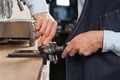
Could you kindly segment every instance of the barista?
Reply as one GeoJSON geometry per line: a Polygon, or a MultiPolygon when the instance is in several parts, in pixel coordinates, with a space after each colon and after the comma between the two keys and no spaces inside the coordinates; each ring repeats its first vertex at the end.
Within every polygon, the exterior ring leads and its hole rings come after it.
{"type": "MultiPolygon", "coordinates": [[[[98,22],[99,24],[99,19],[98,19],[100,16],[100,21],[104,21],[101,25],[106,24],[110,21],[112,22],[107,26],[108,25],[102,26],[104,28],[105,28],[114,24],[115,31],[119,30],[119,28],[115,28],[120,25],[118,25],[116,27],[116,22],[117,24],[119,23],[119,17],[120,9],[119,11],[120,5],[119,6],[120,2],[119,0],[103,0],[105,1],[97,0],[85,0],[84,9],[83,8],[84,15],[81,15],[81,17],[78,22],[76,27],[71,35],[69,36],[67,42],[68,40],[67,46],[63,52],[62,55],[63,58],[67,57],[66,63],[67,71],[67,80],[115,80],[113,79],[118,80],[120,79],[119,73],[120,74],[119,69],[120,71],[120,57],[119,59],[120,51],[120,44],[119,46],[120,40],[120,31],[118,32],[114,32],[114,30],[99,30],[100,26],[99,28],[98,22]],[[103,50],[104,54],[102,54],[101,47],[103,50]],[[85,57],[85,56],[89,56],[90,57],[85,57]],[[111,51],[113,52],[108,52],[111,51]],[[77,54],[75,53],[78,52],[77,54]]],[[[38,31],[38,34],[34,37],[37,39],[40,37],[39,45],[43,44],[42,43],[46,44],[48,41],[52,39],[55,34],[56,28],[56,27],[50,28],[47,24],[48,22],[50,24],[47,19],[46,24],[45,24],[39,19],[41,19],[40,15],[35,15],[37,16],[33,16],[37,19],[37,24],[34,30],[34,31],[38,31]],[[49,37],[48,34],[46,37],[46,33],[50,33],[49,37]],[[44,35],[43,33],[44,31],[44,35]]],[[[35,4],[33,3],[35,2],[40,2],[36,0],[29,0],[33,4],[29,5],[29,7],[36,7],[31,5],[35,4]]],[[[32,10],[30,11],[34,11],[33,8],[30,9],[32,10]]],[[[45,7],[42,3],[41,6],[45,7]]],[[[51,17],[46,17],[46,19],[50,18],[51,17]]],[[[40,1],[44,2],[44,0],[40,0],[40,1]]],[[[37,12],[37,8],[35,8],[37,12]]],[[[37,6],[38,3],[36,3],[37,6]]],[[[55,23],[51,24],[54,25],[54,24],[55,23]]],[[[54,21],[52,18],[51,19],[54,21]]]]}

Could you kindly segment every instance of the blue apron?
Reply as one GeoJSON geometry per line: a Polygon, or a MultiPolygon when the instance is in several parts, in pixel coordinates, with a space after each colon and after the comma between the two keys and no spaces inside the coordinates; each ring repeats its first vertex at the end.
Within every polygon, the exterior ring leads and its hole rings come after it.
{"type": "MultiPolygon", "coordinates": [[[[67,56],[66,61],[66,80],[120,80],[120,56],[117,56],[115,53],[111,52],[102,53],[101,50],[101,49],[92,55],[87,57],[83,56],[81,56],[77,54],[73,57],[67,56]]],[[[72,39],[77,35],[84,32],[94,30],[112,30],[118,32],[120,32],[120,0],[85,0],[85,2],[83,10],[81,16],[78,21],[75,28],[74,29],[67,39],[66,42],[70,41],[72,39]]]]}

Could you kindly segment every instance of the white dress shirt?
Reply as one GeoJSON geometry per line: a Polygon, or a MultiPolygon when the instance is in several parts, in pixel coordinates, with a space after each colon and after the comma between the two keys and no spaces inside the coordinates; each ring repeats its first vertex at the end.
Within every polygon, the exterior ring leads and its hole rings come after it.
{"type": "Polygon", "coordinates": [[[112,51],[119,56],[120,56],[120,32],[116,32],[105,30],[104,29],[104,34],[103,43],[103,47],[102,52],[105,52],[112,51]]]}
{"type": "Polygon", "coordinates": [[[49,12],[46,2],[46,0],[23,0],[25,1],[27,5],[30,10],[31,14],[32,15],[43,12],[49,12]]]}
{"type": "MultiPolygon", "coordinates": [[[[104,31],[103,45],[102,52],[112,51],[119,56],[120,56],[120,33],[118,32],[116,32],[105,30],[104,31]]],[[[45,0],[25,0],[25,1],[27,4],[30,10],[32,15],[42,12],[48,12],[48,10],[45,0]]],[[[78,4],[78,10],[79,16],[80,16],[82,9],[82,8],[84,4],[84,0],[79,0],[78,2],[79,6],[78,4]]]]}

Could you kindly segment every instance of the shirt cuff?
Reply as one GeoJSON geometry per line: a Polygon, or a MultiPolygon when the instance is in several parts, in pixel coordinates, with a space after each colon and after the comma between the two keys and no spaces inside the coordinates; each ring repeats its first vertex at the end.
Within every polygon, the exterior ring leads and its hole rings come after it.
{"type": "Polygon", "coordinates": [[[120,56],[120,32],[116,32],[105,30],[104,29],[104,34],[103,43],[103,47],[102,52],[104,52],[113,51],[116,55],[120,56]]]}
{"type": "Polygon", "coordinates": [[[47,5],[45,0],[25,0],[25,1],[27,5],[30,10],[31,15],[33,15],[39,13],[45,12],[49,12],[47,5]]]}

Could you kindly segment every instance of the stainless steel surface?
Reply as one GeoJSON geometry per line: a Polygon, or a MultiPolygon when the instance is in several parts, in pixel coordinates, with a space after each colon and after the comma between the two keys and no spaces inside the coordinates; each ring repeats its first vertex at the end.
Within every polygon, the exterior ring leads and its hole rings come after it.
{"type": "Polygon", "coordinates": [[[13,13],[12,9],[13,7],[13,1],[11,0],[7,0],[6,7],[7,5],[6,10],[6,16],[8,19],[11,18],[11,17],[13,13]]]}
{"type": "MultiPolygon", "coordinates": [[[[13,0],[0,0],[0,21],[4,21],[10,19],[13,13],[13,9],[12,11],[13,5],[13,0]]],[[[25,2],[22,0],[17,0],[17,4],[20,10],[21,11],[25,10],[24,9],[23,5],[25,5],[25,2]]]]}
{"type": "Polygon", "coordinates": [[[7,40],[5,39],[10,40],[30,40],[28,41],[33,42],[34,35],[33,30],[34,25],[32,24],[34,24],[33,21],[21,21],[13,20],[11,21],[0,21],[0,39],[4,39],[7,40]]]}
{"type": "Polygon", "coordinates": [[[0,20],[5,20],[10,18],[12,14],[13,2],[12,0],[0,0],[0,20]]]}

